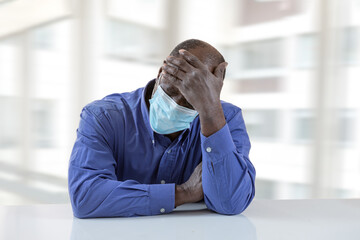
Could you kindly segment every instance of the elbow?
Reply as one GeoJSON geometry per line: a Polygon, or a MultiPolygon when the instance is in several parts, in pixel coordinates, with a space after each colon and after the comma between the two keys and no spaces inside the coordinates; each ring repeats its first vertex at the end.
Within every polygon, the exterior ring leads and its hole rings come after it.
{"type": "Polygon", "coordinates": [[[239,214],[246,210],[252,201],[255,195],[255,191],[253,187],[250,192],[248,194],[239,196],[234,202],[233,200],[231,205],[230,203],[231,209],[231,213],[234,214],[239,214]]]}
{"type": "Polygon", "coordinates": [[[82,219],[95,218],[95,216],[90,216],[92,215],[81,212],[81,209],[80,211],[76,210],[73,209],[73,215],[77,218],[82,219]]]}
{"type": "Polygon", "coordinates": [[[228,204],[223,204],[216,212],[220,214],[227,215],[237,215],[243,212],[246,209],[243,206],[239,205],[234,205],[230,203],[226,203],[228,204]]]}
{"type": "Polygon", "coordinates": [[[97,205],[98,201],[96,199],[96,194],[92,186],[93,182],[87,181],[83,181],[75,182],[74,178],[69,178],[69,186],[68,184],[69,195],[74,216],[81,219],[88,218],[97,217],[97,205]]]}
{"type": "Polygon", "coordinates": [[[216,212],[223,215],[236,215],[241,213],[243,211],[232,210],[224,208],[217,210],[216,212]]]}
{"type": "Polygon", "coordinates": [[[73,205],[72,210],[73,208],[73,214],[76,218],[83,219],[89,218],[91,217],[90,214],[89,214],[86,212],[84,207],[74,207],[73,205]]]}
{"type": "Polygon", "coordinates": [[[80,202],[72,199],[71,203],[72,207],[73,213],[74,216],[80,219],[84,219],[93,217],[95,217],[91,215],[91,211],[89,211],[89,206],[85,205],[87,204],[81,204],[84,202],[80,202]]]}
{"type": "Polygon", "coordinates": [[[253,199],[255,194],[255,190],[253,190],[247,194],[234,195],[230,198],[228,200],[222,201],[222,204],[220,204],[216,207],[214,209],[217,213],[225,215],[234,215],[241,214],[249,206],[253,199]]]}
{"type": "Polygon", "coordinates": [[[229,203],[225,204],[223,204],[222,209],[221,207],[219,213],[226,215],[235,215],[240,214],[244,211],[245,211],[247,207],[248,207],[252,200],[252,197],[250,200],[246,201],[241,200],[241,199],[238,201],[230,201],[229,203]]]}
{"type": "Polygon", "coordinates": [[[237,215],[241,213],[245,210],[244,206],[239,204],[239,205],[234,204],[232,205],[230,204],[229,206],[223,214],[228,215],[237,215]]]}
{"type": "Polygon", "coordinates": [[[73,215],[77,218],[81,219],[85,219],[88,218],[87,214],[83,214],[80,210],[79,212],[78,210],[73,208],[73,215]]]}
{"type": "Polygon", "coordinates": [[[76,217],[82,219],[87,218],[96,217],[95,214],[94,202],[89,200],[89,192],[84,193],[75,188],[69,188],[69,192],[73,214],[76,217]],[[93,202],[93,204],[90,203],[93,202]]]}

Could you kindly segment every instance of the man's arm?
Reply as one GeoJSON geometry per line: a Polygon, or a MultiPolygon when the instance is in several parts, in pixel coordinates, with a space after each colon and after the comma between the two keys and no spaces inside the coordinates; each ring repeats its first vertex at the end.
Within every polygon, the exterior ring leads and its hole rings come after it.
{"type": "Polygon", "coordinates": [[[112,145],[114,142],[114,131],[104,115],[95,115],[89,109],[85,108],[82,112],[79,127],[77,131],[77,138],[71,156],[70,160],[68,181],[69,185],[69,192],[74,215],[80,218],[149,215],[153,215],[170,212],[174,209],[174,184],[141,184],[135,180],[118,181],[115,173],[117,165],[112,149],[112,145]]]}
{"type": "Polygon", "coordinates": [[[255,170],[248,157],[250,148],[250,143],[240,109],[235,114],[228,119],[226,125],[215,133],[207,137],[201,134],[202,163],[197,166],[188,181],[181,185],[176,185],[175,198],[175,206],[191,202],[197,202],[203,198],[208,208],[219,213],[226,214],[237,214],[242,212],[251,202],[254,197],[255,191],[254,180],[255,182],[255,170]]]}
{"type": "Polygon", "coordinates": [[[245,210],[252,200],[255,194],[255,170],[248,157],[250,148],[250,144],[241,112],[240,110],[228,122],[225,126],[212,135],[207,137],[201,134],[202,150],[202,154],[203,158],[202,163],[202,182],[205,202],[208,208],[220,213],[227,214],[238,214],[245,210]]]}
{"type": "MultiPolygon", "coordinates": [[[[227,64],[226,62],[219,64],[213,73],[194,55],[184,50],[179,50],[181,58],[168,57],[163,67],[164,72],[163,77],[173,82],[189,103],[198,111],[201,125],[202,157],[202,184],[205,202],[209,208],[217,212],[225,214],[236,214],[241,212],[249,205],[253,198],[255,193],[254,181],[255,179],[255,170],[248,157],[250,144],[243,119],[240,110],[226,122],[220,100],[220,94],[227,64]]],[[[177,192],[175,194],[175,203],[179,197],[177,192]]],[[[189,200],[185,198],[182,202],[188,202],[189,200]]],[[[196,191],[199,192],[199,186],[196,191]]]]}

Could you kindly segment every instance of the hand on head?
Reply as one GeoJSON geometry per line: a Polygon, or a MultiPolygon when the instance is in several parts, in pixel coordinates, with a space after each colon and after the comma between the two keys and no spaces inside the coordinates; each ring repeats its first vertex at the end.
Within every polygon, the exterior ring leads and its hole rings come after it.
{"type": "Polygon", "coordinates": [[[186,100],[191,105],[200,113],[200,112],[209,110],[212,104],[220,101],[220,93],[222,88],[225,71],[228,62],[223,62],[216,66],[214,66],[209,63],[204,63],[196,56],[188,51],[181,49],[178,57],[170,56],[167,57],[162,67],[162,82],[165,86],[165,91],[170,90],[175,88],[186,100]],[[213,67],[214,71],[210,72],[213,67]]]}

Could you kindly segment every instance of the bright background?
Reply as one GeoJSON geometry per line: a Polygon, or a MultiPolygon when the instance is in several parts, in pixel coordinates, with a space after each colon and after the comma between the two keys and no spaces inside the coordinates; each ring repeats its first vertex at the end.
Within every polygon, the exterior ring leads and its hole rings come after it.
{"type": "Polygon", "coordinates": [[[162,61],[176,44],[188,38],[197,38],[209,42],[221,51],[229,64],[221,99],[234,103],[242,108],[252,145],[250,157],[257,171],[256,199],[345,198],[360,198],[360,192],[360,13],[360,0],[352,0],[130,0],[0,0],[0,204],[65,203],[69,201],[67,193],[67,168],[81,109],[85,105],[91,101],[112,93],[130,91],[143,86],[156,76],[162,61]]]}

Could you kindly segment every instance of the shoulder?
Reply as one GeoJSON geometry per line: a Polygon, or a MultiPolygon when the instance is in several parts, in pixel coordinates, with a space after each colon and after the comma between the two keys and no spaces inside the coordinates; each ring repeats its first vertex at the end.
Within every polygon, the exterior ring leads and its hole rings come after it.
{"type": "Polygon", "coordinates": [[[93,101],[85,106],[82,110],[90,113],[96,117],[101,117],[105,115],[122,114],[126,111],[130,110],[136,106],[141,100],[142,88],[140,88],[132,92],[116,93],[106,96],[102,99],[93,101]]]}
{"type": "Polygon", "coordinates": [[[224,114],[226,119],[229,120],[233,119],[235,116],[240,115],[240,116],[242,115],[241,110],[242,112],[241,108],[231,103],[226,102],[221,100],[221,102],[224,114]]]}

